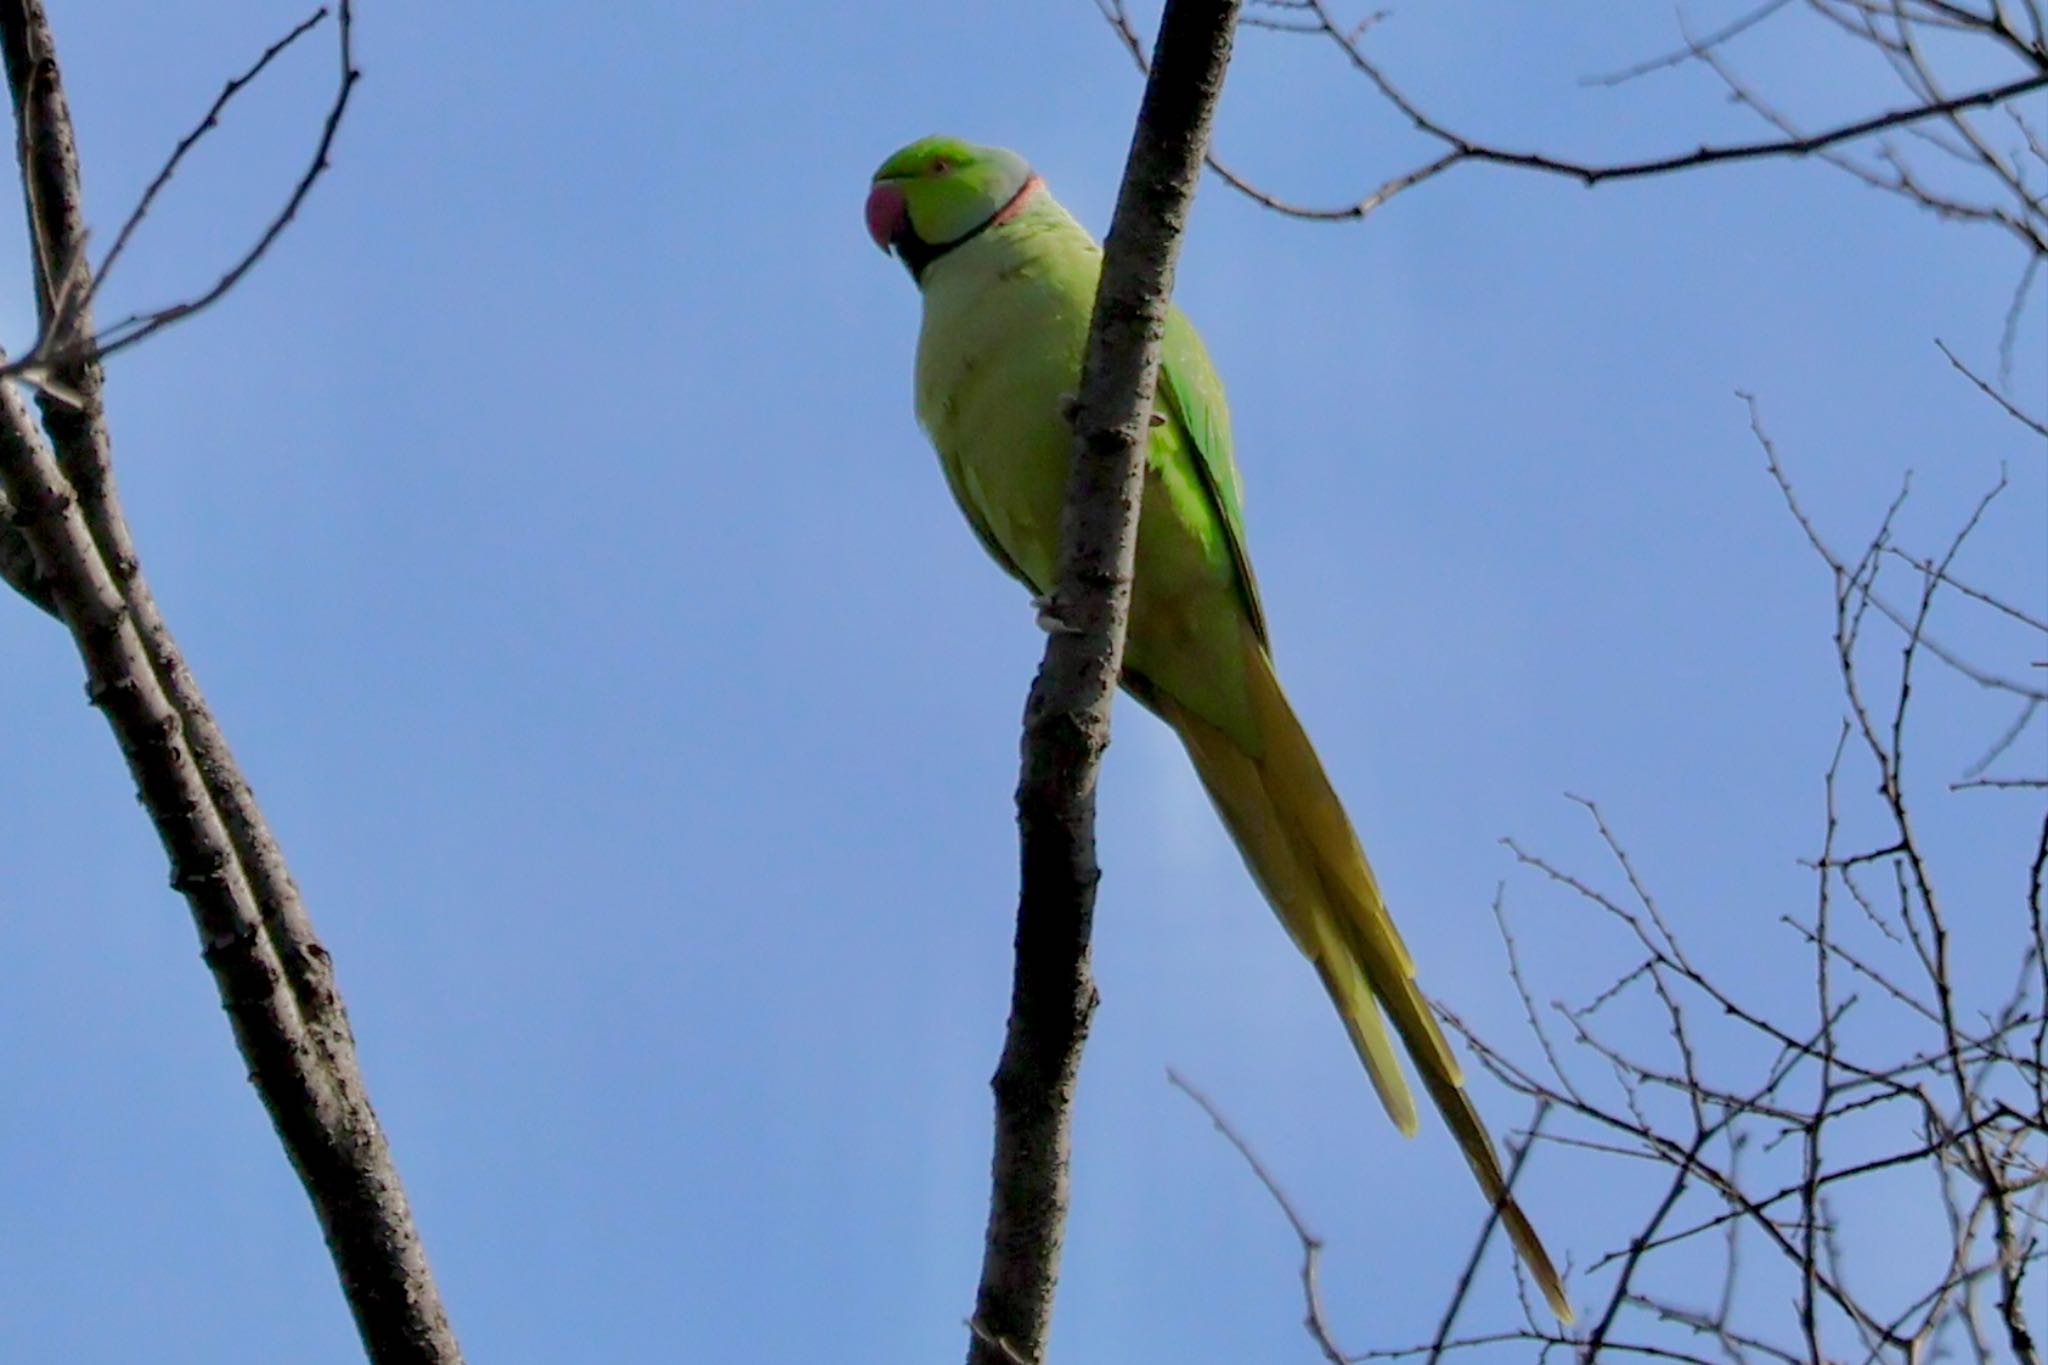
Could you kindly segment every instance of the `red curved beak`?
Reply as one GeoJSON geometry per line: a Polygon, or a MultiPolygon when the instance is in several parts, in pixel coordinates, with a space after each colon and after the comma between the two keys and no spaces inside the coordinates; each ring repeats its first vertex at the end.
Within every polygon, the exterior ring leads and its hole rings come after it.
{"type": "Polygon", "coordinates": [[[885,181],[874,183],[865,205],[865,217],[868,232],[879,248],[886,253],[890,250],[892,241],[907,217],[907,203],[901,189],[885,181]]]}

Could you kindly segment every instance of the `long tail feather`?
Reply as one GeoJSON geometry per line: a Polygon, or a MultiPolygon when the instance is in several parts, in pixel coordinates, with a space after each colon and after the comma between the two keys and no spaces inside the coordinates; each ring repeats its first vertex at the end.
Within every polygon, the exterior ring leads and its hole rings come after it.
{"type": "Polygon", "coordinates": [[[1392,1047],[1387,1026],[1391,1021],[1426,1089],[1554,1313],[1567,1323],[1573,1316],[1557,1272],[1526,1216],[1512,1197],[1492,1141],[1462,1085],[1461,1067],[1414,980],[1414,969],[1347,816],[1260,645],[1247,639],[1247,671],[1253,715],[1264,752],[1251,755],[1223,731],[1165,697],[1146,698],[1175,727],[1260,888],[1305,955],[1311,958],[1348,1031],[1382,1104],[1403,1134],[1414,1135],[1418,1126],[1417,1109],[1392,1047]]]}

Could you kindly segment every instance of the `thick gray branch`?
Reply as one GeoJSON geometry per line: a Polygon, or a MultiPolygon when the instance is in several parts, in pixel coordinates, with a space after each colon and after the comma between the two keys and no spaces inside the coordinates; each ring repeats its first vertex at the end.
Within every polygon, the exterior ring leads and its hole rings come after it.
{"type": "Polygon", "coordinates": [[[0,495],[0,579],[34,605],[53,616],[58,614],[49,584],[43,580],[32,549],[15,523],[13,509],[4,495],[0,495]]]}
{"type": "Polygon", "coordinates": [[[1005,1045],[993,1083],[997,1110],[991,1210],[969,1355],[970,1365],[1035,1365],[1044,1358],[1067,1208],[1071,1101],[1096,994],[1089,966],[1089,941],[1098,870],[1094,846],[1094,799],[1114,688],[1121,672],[1150,416],[1178,244],[1202,166],[1211,115],[1223,82],[1239,7],[1237,0],[1168,0],[1112,225],[1078,394],[1074,458],[1063,518],[1054,613],[1068,629],[1052,633],[1026,708],[1018,804],[1022,873],[1013,993],[1005,1045]]]}
{"type": "MultiPolygon", "coordinates": [[[[56,608],[75,637],[91,681],[91,695],[110,722],[173,864],[173,884],[191,903],[204,950],[249,1070],[319,1216],[348,1301],[373,1361],[455,1365],[462,1359],[430,1273],[393,1160],[368,1098],[328,956],[317,940],[274,838],[150,593],[114,490],[98,362],[88,356],[52,367],[77,404],[42,396],[46,445],[14,386],[0,381],[0,498],[11,506],[10,539],[0,535],[0,562],[9,582],[56,608]],[[33,572],[15,570],[25,548],[33,572]]],[[[85,288],[83,202],[75,143],[48,23],[39,0],[0,0],[0,37],[13,101],[42,322],[49,335],[63,287],[85,288]]],[[[74,311],[67,327],[89,336],[90,317],[74,311]]],[[[344,16],[344,92],[354,77],[346,57],[344,16]]]]}

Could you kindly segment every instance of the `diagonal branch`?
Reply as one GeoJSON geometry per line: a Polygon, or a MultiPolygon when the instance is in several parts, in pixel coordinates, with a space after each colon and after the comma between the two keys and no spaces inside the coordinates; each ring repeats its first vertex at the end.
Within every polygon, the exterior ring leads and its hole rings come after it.
{"type": "Polygon", "coordinates": [[[350,1053],[339,1058],[326,1031],[339,1016],[339,998],[332,997],[327,1020],[307,1010],[211,791],[186,725],[153,668],[136,623],[90,532],[78,500],[15,387],[0,382],[0,484],[85,663],[91,699],[112,728],[172,865],[172,885],[190,904],[202,947],[250,1074],[316,1206],[372,1360],[457,1365],[461,1359],[433,1286],[398,1178],[350,1053]]]}
{"type": "Polygon", "coordinates": [[[1936,338],[1936,345],[1954,368],[2015,420],[2044,438],[2048,438],[2048,424],[2022,410],[1991,384],[1968,367],[1944,342],[1936,338]]]}
{"type": "MultiPolygon", "coordinates": [[[[70,629],[86,663],[95,702],[108,717],[174,865],[174,885],[191,903],[207,958],[256,1087],[316,1209],[362,1338],[373,1361],[455,1365],[461,1360],[385,1139],[369,1101],[328,955],[317,939],[273,837],[148,589],[114,489],[97,351],[66,353],[67,338],[90,336],[91,275],[84,265],[85,225],[76,146],[48,22],[39,0],[0,0],[0,34],[14,106],[45,342],[58,348],[41,363],[60,381],[41,395],[45,444],[16,388],[0,380],[0,491],[49,601],[70,629]]],[[[343,76],[312,166],[258,246],[226,283],[230,288],[274,240],[321,169],[354,72],[348,50],[349,10],[343,3],[339,23],[343,76]]],[[[0,537],[0,564],[15,558],[0,537]]]]}
{"type": "Polygon", "coordinates": [[[1645,177],[1717,163],[1781,156],[1804,156],[1891,129],[1905,127],[1967,110],[2001,104],[2048,87],[2048,69],[2037,68],[2014,79],[1947,98],[1928,98],[1806,135],[1792,135],[1744,143],[1697,147],[1689,152],[1639,160],[1602,164],[1516,151],[1465,137],[1432,117],[1400,90],[1329,12],[1323,0],[1308,0],[1307,5],[1354,68],[1420,131],[1445,144],[1457,158],[1496,163],[1563,175],[1590,186],[1604,181],[1645,177]]]}
{"type": "Polygon", "coordinates": [[[1062,521],[1053,611],[1066,628],[1052,633],[1026,708],[1018,805],[1022,872],[1011,1014],[993,1087],[997,1110],[991,1205],[969,1365],[1042,1361],[1048,1335],[1069,1194],[1070,1116],[1082,1048],[1097,997],[1088,960],[1098,868],[1094,848],[1094,797],[1124,647],[1149,420],[1177,250],[1202,165],[1211,117],[1227,68],[1240,0],[1168,0],[1110,232],[1078,393],[1074,458],[1062,521]]]}

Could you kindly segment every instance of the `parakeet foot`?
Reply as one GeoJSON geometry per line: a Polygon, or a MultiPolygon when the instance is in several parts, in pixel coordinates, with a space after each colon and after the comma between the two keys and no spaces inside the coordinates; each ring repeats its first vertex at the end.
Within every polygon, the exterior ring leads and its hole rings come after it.
{"type": "Polygon", "coordinates": [[[1079,633],[1080,628],[1069,623],[1060,616],[1058,606],[1051,595],[1033,595],[1032,602],[1036,621],[1040,628],[1049,634],[1068,634],[1079,633]]]}
{"type": "MultiPolygon", "coordinates": [[[[1076,424],[1079,414],[1079,405],[1078,394],[1071,392],[1062,392],[1057,399],[1057,408],[1060,418],[1070,427],[1076,424]]],[[[1156,428],[1163,426],[1166,420],[1165,415],[1155,410],[1150,414],[1149,427],[1156,428]]]]}

